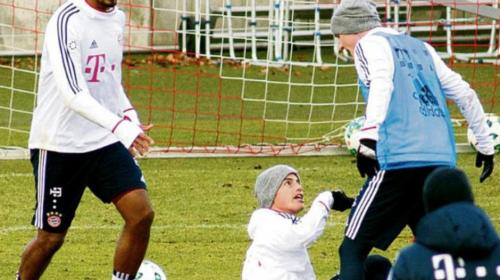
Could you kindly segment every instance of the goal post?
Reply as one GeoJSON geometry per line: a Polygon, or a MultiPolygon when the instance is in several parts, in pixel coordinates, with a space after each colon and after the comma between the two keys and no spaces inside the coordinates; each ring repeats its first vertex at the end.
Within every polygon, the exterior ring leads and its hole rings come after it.
{"type": "MultiPolygon", "coordinates": [[[[352,61],[347,54],[338,52],[337,43],[329,30],[330,18],[339,1],[327,0],[137,0],[118,3],[127,15],[124,61],[122,67],[124,87],[143,122],[156,125],[150,133],[155,140],[154,156],[163,157],[301,155],[343,154],[343,130],[348,121],[363,114],[364,107],[352,61]]],[[[478,93],[486,112],[500,114],[499,100],[500,68],[499,51],[498,0],[468,1],[425,0],[403,1],[375,1],[384,25],[409,33],[435,46],[449,65],[466,79],[478,93]]],[[[41,51],[45,26],[52,13],[64,0],[2,0],[0,4],[0,116],[0,158],[25,157],[32,112],[35,105],[41,51]]],[[[457,142],[463,147],[467,147],[466,124],[455,105],[449,107],[454,120],[457,142]]]]}

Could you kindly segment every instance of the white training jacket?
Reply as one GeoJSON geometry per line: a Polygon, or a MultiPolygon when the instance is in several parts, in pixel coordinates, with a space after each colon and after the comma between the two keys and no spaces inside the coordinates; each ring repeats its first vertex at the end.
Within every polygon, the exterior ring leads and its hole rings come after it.
{"type": "MultiPolygon", "coordinates": [[[[398,34],[398,32],[390,28],[380,27],[371,30],[362,38],[360,39],[355,47],[355,65],[358,76],[365,85],[370,85],[369,98],[366,109],[366,120],[362,130],[361,130],[358,137],[378,140],[378,128],[385,119],[394,87],[393,82],[394,70],[394,66],[392,54],[388,41],[384,38],[374,33],[381,32],[392,34],[398,34]]],[[[488,135],[488,130],[485,115],[481,104],[475,92],[466,81],[464,81],[460,75],[449,68],[438,55],[433,47],[426,43],[424,43],[432,56],[438,78],[444,91],[446,98],[452,100],[459,108],[462,114],[466,119],[478,142],[477,147],[478,151],[486,155],[494,154],[494,149],[492,140],[488,135]]]]}
{"type": "Polygon", "coordinates": [[[243,267],[242,276],[242,280],[312,280],[316,279],[315,274],[308,255],[307,249],[323,232],[330,209],[333,202],[333,197],[331,192],[323,192],[314,200],[309,211],[301,218],[291,214],[278,212],[270,209],[265,208],[257,209],[252,215],[248,227],[248,232],[251,239],[252,243],[247,252],[243,267]]]}
{"type": "Polygon", "coordinates": [[[125,94],[121,82],[121,65],[123,54],[123,39],[125,19],[125,14],[116,7],[110,12],[100,12],[92,8],[83,0],[70,0],[57,9],[49,21],[46,30],[42,56],[37,101],[37,106],[34,112],[28,147],[68,153],[81,153],[95,150],[120,140],[128,149],[137,136],[142,132],[137,115],[125,94]]]}

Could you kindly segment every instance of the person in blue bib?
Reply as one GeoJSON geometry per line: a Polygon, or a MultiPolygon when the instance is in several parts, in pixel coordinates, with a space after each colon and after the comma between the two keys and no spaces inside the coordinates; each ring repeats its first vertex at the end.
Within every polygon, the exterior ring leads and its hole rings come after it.
{"type": "Polygon", "coordinates": [[[480,176],[481,183],[492,174],[494,163],[494,146],[488,135],[485,113],[475,92],[461,76],[450,69],[441,59],[432,46],[410,36],[382,26],[374,3],[367,0],[343,0],[334,12],[331,21],[331,32],[338,38],[340,49],[347,49],[353,57],[360,87],[366,104],[365,122],[359,133],[360,143],[357,155],[357,167],[361,176],[367,178],[352,208],[345,231],[345,235],[339,250],[340,256],[340,280],[363,280],[363,263],[373,247],[386,250],[407,224],[414,233],[417,223],[425,213],[421,197],[424,181],[433,170],[439,167],[456,165],[456,155],[454,135],[446,100],[455,101],[478,141],[477,148],[476,167],[484,167],[480,176]]]}
{"type": "Polygon", "coordinates": [[[500,279],[500,239],[487,214],[474,204],[474,199],[469,181],[465,173],[461,169],[444,167],[433,171],[425,182],[423,198],[426,214],[417,225],[416,238],[415,243],[401,250],[388,279],[397,280],[452,279],[483,279],[487,280],[500,279]]]}

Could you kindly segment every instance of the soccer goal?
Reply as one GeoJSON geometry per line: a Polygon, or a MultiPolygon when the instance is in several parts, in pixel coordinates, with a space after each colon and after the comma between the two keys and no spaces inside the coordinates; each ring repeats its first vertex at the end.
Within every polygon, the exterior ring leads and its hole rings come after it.
{"type": "MultiPolygon", "coordinates": [[[[181,156],[245,156],[343,154],[343,129],[349,121],[363,114],[364,109],[352,61],[347,53],[339,53],[337,43],[329,31],[330,18],[339,1],[305,0],[139,0],[119,2],[127,17],[123,79],[127,93],[144,123],[153,123],[155,127],[150,134],[156,143],[154,155],[162,157],[181,156]]],[[[434,45],[443,55],[449,65],[464,76],[478,93],[486,111],[500,114],[498,102],[500,78],[498,0],[467,1],[396,1],[376,1],[383,24],[411,34],[434,45]]],[[[40,54],[45,26],[52,13],[64,0],[8,0],[0,2],[0,157],[25,156],[32,111],[35,106],[40,54]]],[[[466,124],[454,106],[450,106],[459,144],[466,144],[466,124]]]]}

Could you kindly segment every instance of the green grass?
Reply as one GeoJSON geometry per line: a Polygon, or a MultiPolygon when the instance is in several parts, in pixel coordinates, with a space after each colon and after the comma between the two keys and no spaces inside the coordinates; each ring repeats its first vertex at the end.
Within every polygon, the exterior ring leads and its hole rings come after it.
{"type": "MultiPolygon", "coordinates": [[[[139,161],[149,185],[149,191],[156,213],[150,244],[146,258],[153,260],[165,268],[170,280],[203,279],[239,279],[246,250],[250,244],[245,227],[256,204],[253,194],[253,184],[258,173],[263,169],[278,163],[291,164],[298,169],[302,177],[306,193],[306,206],[310,203],[316,194],[322,190],[338,188],[344,189],[349,195],[356,195],[363,181],[359,176],[352,157],[346,156],[329,157],[210,158],[186,159],[144,159],[139,161]]],[[[110,279],[115,242],[120,230],[121,219],[112,205],[103,204],[87,191],[84,196],[63,248],[57,253],[42,279],[110,279]]],[[[15,161],[0,161],[0,251],[0,280],[13,279],[23,247],[34,236],[35,230],[30,224],[34,205],[34,190],[30,163],[25,160],[15,161]]],[[[339,262],[337,251],[342,235],[347,213],[332,212],[323,236],[310,249],[310,255],[319,280],[326,279],[338,270],[339,262]]],[[[500,226],[500,195],[498,191],[500,173],[498,168],[487,182],[478,184],[480,170],[473,167],[474,154],[460,154],[458,165],[466,171],[472,182],[477,203],[490,214],[497,230],[500,226]]],[[[410,243],[412,236],[406,229],[387,252],[380,252],[393,260],[398,249],[410,243]]]]}

